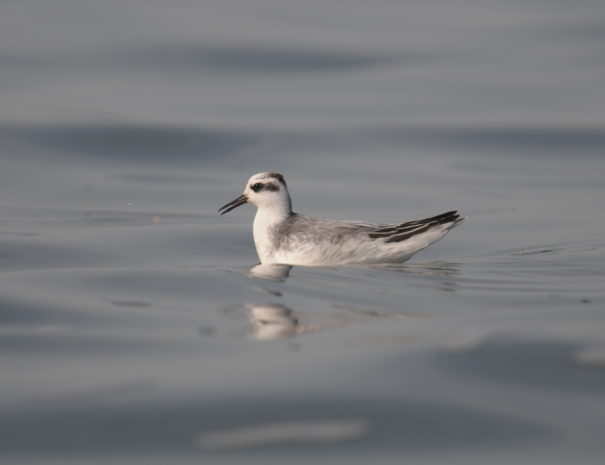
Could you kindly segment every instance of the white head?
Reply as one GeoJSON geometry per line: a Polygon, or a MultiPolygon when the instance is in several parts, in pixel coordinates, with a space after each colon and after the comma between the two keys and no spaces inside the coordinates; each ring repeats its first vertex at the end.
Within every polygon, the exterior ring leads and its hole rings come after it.
{"type": "Polygon", "coordinates": [[[288,215],[292,213],[291,201],[285,180],[281,174],[273,172],[262,172],[251,177],[247,183],[242,195],[219,209],[222,215],[245,203],[251,203],[257,206],[258,209],[268,209],[288,215]]]}

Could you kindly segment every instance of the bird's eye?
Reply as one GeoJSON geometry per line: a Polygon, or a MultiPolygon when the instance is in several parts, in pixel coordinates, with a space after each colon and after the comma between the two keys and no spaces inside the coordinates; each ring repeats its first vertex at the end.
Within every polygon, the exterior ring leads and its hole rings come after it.
{"type": "Polygon", "coordinates": [[[255,184],[251,186],[251,188],[254,192],[258,192],[262,189],[263,185],[262,183],[255,183],[255,184]]]}

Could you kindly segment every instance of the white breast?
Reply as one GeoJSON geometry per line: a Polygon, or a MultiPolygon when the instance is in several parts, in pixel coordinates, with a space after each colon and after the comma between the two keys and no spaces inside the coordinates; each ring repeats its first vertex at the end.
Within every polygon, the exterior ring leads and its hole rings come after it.
{"type": "Polygon", "coordinates": [[[258,209],[253,224],[253,235],[256,248],[261,263],[273,263],[274,261],[273,257],[276,251],[276,245],[273,239],[272,230],[274,230],[279,223],[284,220],[283,215],[277,214],[275,210],[271,209],[258,209]]]}

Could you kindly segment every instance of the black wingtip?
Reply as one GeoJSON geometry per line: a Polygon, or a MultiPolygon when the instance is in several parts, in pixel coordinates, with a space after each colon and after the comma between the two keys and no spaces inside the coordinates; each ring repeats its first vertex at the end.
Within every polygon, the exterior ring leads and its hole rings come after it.
{"type": "Polygon", "coordinates": [[[427,231],[436,226],[444,224],[452,223],[452,227],[463,221],[465,219],[460,217],[457,210],[453,210],[436,216],[408,222],[399,225],[386,227],[379,229],[372,233],[369,233],[369,237],[373,239],[385,239],[387,243],[396,242],[400,242],[427,231]]]}

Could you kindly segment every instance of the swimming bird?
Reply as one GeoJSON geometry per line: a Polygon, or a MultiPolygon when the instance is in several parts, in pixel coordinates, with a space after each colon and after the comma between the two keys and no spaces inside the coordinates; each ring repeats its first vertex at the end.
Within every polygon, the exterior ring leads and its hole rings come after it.
{"type": "Polygon", "coordinates": [[[243,194],[218,210],[222,215],[246,203],[251,203],[257,207],[253,228],[254,241],[261,264],[276,264],[310,266],[321,266],[392,263],[399,263],[408,259],[415,253],[440,239],[451,229],[464,220],[455,210],[431,217],[397,224],[384,224],[316,218],[293,212],[291,199],[285,179],[281,174],[273,172],[262,172],[252,176],[246,184],[243,194]]]}

